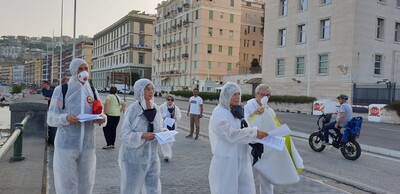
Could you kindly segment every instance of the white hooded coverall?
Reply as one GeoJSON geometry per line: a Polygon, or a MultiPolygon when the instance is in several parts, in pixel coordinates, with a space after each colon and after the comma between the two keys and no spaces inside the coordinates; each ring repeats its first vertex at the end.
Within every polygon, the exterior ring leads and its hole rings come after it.
{"type": "MultiPolygon", "coordinates": [[[[172,157],[172,150],[173,142],[169,143],[168,143],[160,145],[163,156],[168,158],[169,159],[173,158],[172,157]]],[[[165,119],[166,117],[170,117],[170,113],[168,110],[168,108],[170,108],[167,103],[168,102],[164,102],[160,107],[162,118],[165,119]]],[[[175,108],[175,113],[174,111],[175,117],[175,131],[177,128],[177,121],[181,119],[181,111],[179,107],[174,104],[171,106],[175,108]]],[[[166,124],[165,123],[162,127],[167,128],[166,124]]]]}
{"type": "MultiPolygon", "coordinates": [[[[54,91],[49,108],[47,118],[47,122],[49,126],[59,127],[55,139],[53,164],[55,189],[57,194],[87,194],[92,193],[95,177],[96,166],[95,143],[95,125],[99,125],[93,121],[79,122],[72,125],[66,119],[69,114],[73,114],[76,116],[83,113],[92,114],[92,104],[90,98],[95,99],[92,90],[88,82],[82,84],[78,79],[77,74],[79,66],[83,64],[87,64],[83,59],[73,59],[70,64],[70,70],[71,76],[68,82],[68,89],[65,98],[65,108],[62,110],[63,102],[62,86],[57,86],[54,91]]],[[[96,90],[97,97],[99,95],[96,90]]],[[[101,125],[104,126],[106,122],[101,125]]]]}
{"type": "Polygon", "coordinates": [[[235,83],[231,82],[227,82],[223,87],[220,96],[218,105],[214,110],[211,116],[209,126],[209,133],[211,148],[213,155],[209,171],[209,179],[210,189],[212,194],[255,194],[255,188],[252,167],[250,149],[251,147],[247,144],[256,141],[257,132],[257,128],[241,128],[241,123],[239,119],[235,118],[230,111],[230,103],[232,96],[236,93],[241,91],[240,87],[235,83]]]}
{"type": "MultiPolygon", "coordinates": [[[[134,98],[136,101],[127,108],[120,134],[121,146],[119,152],[119,161],[121,172],[121,194],[138,194],[142,193],[155,194],[161,194],[160,167],[160,163],[157,146],[158,142],[156,140],[152,141],[147,141],[141,138],[143,132],[147,132],[148,126],[148,122],[143,113],[142,107],[145,111],[147,109],[144,94],[145,87],[150,84],[154,87],[153,83],[147,79],[140,79],[134,83],[134,98]]],[[[162,124],[162,119],[159,108],[154,102],[154,98],[151,101],[151,106],[157,110],[157,111],[154,121],[154,133],[161,132],[162,124]]]]}

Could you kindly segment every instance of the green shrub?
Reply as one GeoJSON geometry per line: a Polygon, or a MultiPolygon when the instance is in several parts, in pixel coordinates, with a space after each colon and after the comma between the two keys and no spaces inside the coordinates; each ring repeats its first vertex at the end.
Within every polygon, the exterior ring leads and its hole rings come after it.
{"type": "Polygon", "coordinates": [[[23,89],[22,85],[12,85],[11,92],[9,93],[16,94],[21,93],[23,89]]]}
{"type": "Polygon", "coordinates": [[[392,110],[397,112],[398,116],[400,116],[400,101],[397,101],[393,102],[389,104],[384,107],[385,109],[392,110]]]}
{"type": "MultiPolygon", "coordinates": [[[[311,103],[317,100],[315,97],[299,96],[291,96],[285,95],[281,96],[277,95],[273,95],[269,100],[269,102],[284,103],[292,103],[296,104],[303,103],[311,103]]],[[[203,100],[219,100],[219,93],[211,92],[199,92],[199,96],[201,96],[203,100]]],[[[191,91],[171,91],[170,94],[187,98],[191,97],[194,93],[191,91]]],[[[248,94],[244,94],[240,97],[242,102],[247,101],[255,97],[256,96],[248,94]]]]}

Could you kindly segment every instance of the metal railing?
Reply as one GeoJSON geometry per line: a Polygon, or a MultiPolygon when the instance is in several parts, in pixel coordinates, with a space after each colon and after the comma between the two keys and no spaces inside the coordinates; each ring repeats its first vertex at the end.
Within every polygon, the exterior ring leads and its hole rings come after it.
{"type": "Polygon", "coordinates": [[[25,114],[25,116],[21,123],[15,123],[14,125],[15,129],[5,143],[0,149],[0,159],[4,157],[13,144],[14,144],[14,151],[13,155],[10,159],[9,161],[11,162],[15,162],[24,160],[25,158],[22,153],[22,146],[23,144],[22,133],[28,120],[33,116],[33,113],[29,112],[25,114]]]}

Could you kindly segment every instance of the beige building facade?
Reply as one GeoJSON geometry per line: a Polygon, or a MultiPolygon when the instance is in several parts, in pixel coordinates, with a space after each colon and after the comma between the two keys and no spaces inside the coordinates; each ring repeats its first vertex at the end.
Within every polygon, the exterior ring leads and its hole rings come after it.
{"type": "Polygon", "coordinates": [[[393,0],[350,0],[344,1],[322,0],[315,1],[311,0],[277,0],[266,3],[263,66],[263,81],[274,87],[274,94],[279,94],[313,96],[319,99],[333,98],[340,93],[345,93],[352,97],[353,83],[366,83],[373,84],[385,80],[392,83],[398,83],[400,78],[400,2],[393,0]]]}
{"type": "Polygon", "coordinates": [[[152,75],[152,80],[159,89],[174,90],[183,90],[187,89],[191,90],[195,87],[199,87],[200,91],[214,91],[225,75],[238,74],[240,63],[239,55],[241,35],[241,0],[230,0],[226,1],[220,0],[200,0],[196,1],[184,0],[169,0],[164,1],[157,5],[157,19],[154,23],[152,75]]]}
{"type": "MultiPolygon", "coordinates": [[[[92,74],[92,79],[94,87],[110,87],[115,79],[111,76],[118,72],[131,74],[136,72],[141,77],[151,79],[151,71],[152,57],[151,50],[152,46],[153,24],[154,23],[156,16],[135,10],[134,10],[110,26],[98,33],[94,35],[93,39],[92,74]]],[[[128,82],[128,86],[134,84],[128,82]]]]}

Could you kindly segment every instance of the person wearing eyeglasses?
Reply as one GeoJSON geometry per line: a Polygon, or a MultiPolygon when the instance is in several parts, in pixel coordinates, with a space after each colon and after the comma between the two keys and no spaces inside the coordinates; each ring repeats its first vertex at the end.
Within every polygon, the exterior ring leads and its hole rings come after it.
{"type": "MultiPolygon", "coordinates": [[[[255,90],[255,94],[256,92],[255,98],[249,100],[245,106],[244,105],[245,118],[248,122],[254,115],[261,115],[263,114],[265,109],[262,104],[261,99],[265,97],[266,95],[269,99],[271,96],[271,87],[266,84],[259,84],[255,90]]],[[[260,187],[260,194],[272,194],[274,186],[266,179],[262,177],[258,171],[254,168],[253,167],[253,171],[256,179],[258,179],[260,187]]],[[[267,111],[271,111],[267,113],[269,113],[275,116],[277,116],[275,112],[272,108],[268,108],[267,111]]],[[[264,152],[263,154],[268,154],[264,152]]]]}
{"type": "MultiPolygon", "coordinates": [[[[181,111],[179,107],[174,104],[174,97],[170,95],[168,95],[165,102],[160,106],[161,114],[164,121],[164,125],[163,127],[168,129],[169,130],[176,130],[177,126],[177,120],[178,122],[181,118],[181,111]],[[165,122],[165,121],[168,118],[176,120],[172,126],[168,126],[165,122]]],[[[172,157],[172,148],[173,142],[169,143],[168,143],[161,145],[161,149],[163,156],[165,162],[168,162],[172,157]]]]}

